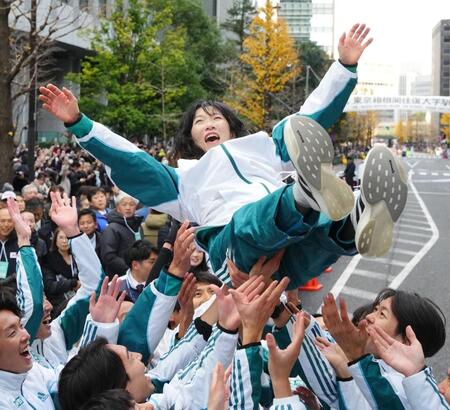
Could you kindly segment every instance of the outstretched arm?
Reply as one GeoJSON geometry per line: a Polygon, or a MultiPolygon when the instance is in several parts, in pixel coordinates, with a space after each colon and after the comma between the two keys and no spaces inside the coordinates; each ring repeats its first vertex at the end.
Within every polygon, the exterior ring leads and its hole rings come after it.
{"type": "Polygon", "coordinates": [[[66,88],[60,89],[51,83],[45,87],[40,87],[40,94],[39,98],[46,110],[57,118],[65,123],[69,130],[77,137],[77,143],[106,165],[107,174],[121,189],[139,200],[148,206],[171,215],[178,220],[182,219],[178,199],[178,175],[172,167],[166,166],[155,160],[152,156],[141,150],[131,142],[121,137],[102,125],[91,120],[79,112],[77,98],[66,88]]]}
{"type": "Polygon", "coordinates": [[[23,313],[22,323],[30,335],[31,342],[35,338],[43,316],[43,287],[42,274],[35,250],[30,245],[31,229],[22,218],[17,204],[14,199],[8,197],[7,204],[9,213],[14,224],[18,240],[19,249],[17,261],[16,275],[17,291],[16,296],[18,305],[23,313]]]}

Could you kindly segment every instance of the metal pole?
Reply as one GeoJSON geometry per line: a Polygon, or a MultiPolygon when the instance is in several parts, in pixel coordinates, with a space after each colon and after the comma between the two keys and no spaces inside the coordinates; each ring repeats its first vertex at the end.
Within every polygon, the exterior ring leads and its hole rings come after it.
{"type": "Polygon", "coordinates": [[[306,76],[305,93],[305,101],[309,95],[309,75],[311,67],[309,65],[305,68],[307,68],[306,72],[306,76]]]}

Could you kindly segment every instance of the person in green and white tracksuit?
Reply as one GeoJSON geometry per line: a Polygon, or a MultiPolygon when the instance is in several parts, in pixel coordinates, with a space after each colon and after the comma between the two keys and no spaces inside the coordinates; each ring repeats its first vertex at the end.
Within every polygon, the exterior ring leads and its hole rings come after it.
{"type": "MultiPolygon", "coordinates": [[[[32,249],[28,247],[21,247],[17,263],[17,297],[18,305],[24,313],[22,322],[30,335],[31,346],[30,346],[34,361],[54,370],[57,375],[69,358],[69,353],[73,346],[79,341],[83,334],[83,330],[89,311],[89,300],[92,293],[98,289],[103,279],[104,275],[99,259],[93,250],[88,237],[79,231],[77,221],[77,211],[75,207],[69,205],[67,198],[60,198],[59,204],[54,200],[52,209],[58,209],[59,215],[53,214],[54,219],[70,240],[70,245],[75,259],[80,269],[80,287],[61,314],[50,323],[51,304],[44,297],[42,285],[42,275],[39,264],[32,249]],[[40,316],[41,320],[37,320],[40,316]]],[[[110,338],[117,338],[117,330],[108,325],[97,323],[98,330],[96,335],[110,338]]],[[[14,219],[20,223],[18,214],[14,219]]],[[[14,213],[13,209],[9,212],[14,213]]]]}
{"type": "Polygon", "coordinates": [[[378,256],[387,252],[390,247],[390,232],[406,201],[407,187],[406,180],[388,150],[376,155],[366,168],[367,174],[389,171],[385,178],[389,178],[387,196],[374,195],[381,188],[375,183],[364,185],[359,212],[355,210],[353,193],[346,183],[336,177],[331,168],[334,151],[330,137],[322,127],[329,127],[338,119],[356,83],[356,64],[370,41],[363,42],[369,31],[363,26],[355,25],[348,36],[343,36],[339,44],[340,61],[334,62],[317,89],[311,94],[299,112],[282,120],[273,129],[272,138],[262,132],[239,138],[233,124],[240,122],[227,107],[219,103],[201,103],[192,107],[185,117],[190,129],[189,137],[203,154],[200,159],[179,159],[177,168],[163,165],[128,141],[80,113],[76,99],[69,90],[60,90],[54,85],[40,88],[44,108],[66,123],[68,130],[76,136],[79,144],[104,164],[112,180],[123,190],[151,208],[169,214],[179,221],[187,219],[201,226],[196,233],[197,243],[208,252],[213,270],[222,281],[229,282],[226,259],[230,257],[242,271],[247,273],[261,255],[270,257],[281,248],[286,248],[279,271],[279,277],[289,276],[291,289],[319,274],[342,255],[353,255],[358,249],[368,255],[378,256]],[[289,186],[282,180],[286,171],[297,174],[297,181],[289,186]],[[373,212],[374,207],[383,203],[390,204],[378,212],[373,212]],[[388,233],[380,240],[378,233],[379,228],[388,233]],[[354,210],[355,216],[351,219],[347,216],[354,210]]]}

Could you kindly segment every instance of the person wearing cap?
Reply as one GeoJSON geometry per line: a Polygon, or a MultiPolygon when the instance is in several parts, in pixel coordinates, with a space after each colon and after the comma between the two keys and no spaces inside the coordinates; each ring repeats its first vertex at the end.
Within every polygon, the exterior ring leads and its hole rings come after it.
{"type": "Polygon", "coordinates": [[[134,198],[122,191],[121,190],[115,198],[116,208],[108,214],[108,225],[102,234],[100,245],[102,260],[105,271],[110,278],[115,274],[121,276],[125,275],[129,267],[124,258],[127,251],[136,240],[140,240],[143,237],[141,229],[142,218],[135,216],[136,208],[138,201],[134,198]]]}

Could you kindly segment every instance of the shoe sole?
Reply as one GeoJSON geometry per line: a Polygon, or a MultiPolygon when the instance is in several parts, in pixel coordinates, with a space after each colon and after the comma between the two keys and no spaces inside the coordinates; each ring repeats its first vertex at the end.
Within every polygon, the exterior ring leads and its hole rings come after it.
{"type": "Polygon", "coordinates": [[[332,141],[325,129],[307,117],[299,116],[293,116],[286,121],[284,128],[284,141],[290,158],[297,171],[306,182],[321,210],[333,221],[341,220],[351,212],[354,204],[354,196],[352,191],[345,181],[336,177],[332,167],[334,152],[332,141]]]}
{"type": "Polygon", "coordinates": [[[361,183],[361,195],[365,207],[358,223],[355,235],[356,246],[360,254],[367,257],[379,257],[385,255],[390,249],[392,244],[394,223],[398,220],[406,204],[408,192],[407,175],[401,163],[387,147],[381,146],[376,146],[369,153],[366,159],[366,163],[361,183]]]}

